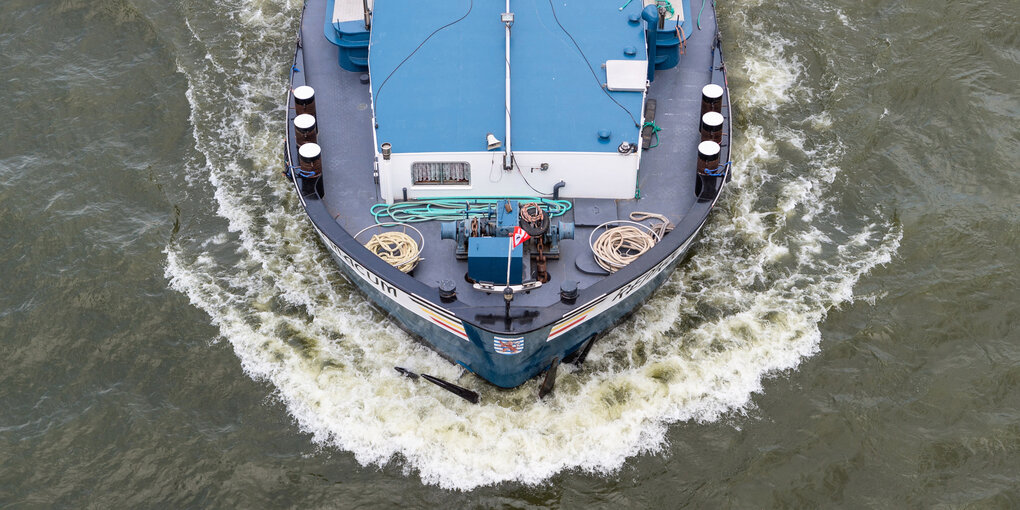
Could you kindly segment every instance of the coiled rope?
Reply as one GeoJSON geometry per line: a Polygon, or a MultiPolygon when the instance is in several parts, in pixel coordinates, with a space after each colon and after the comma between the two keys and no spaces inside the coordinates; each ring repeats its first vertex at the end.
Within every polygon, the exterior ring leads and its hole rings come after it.
{"type": "Polygon", "coordinates": [[[495,215],[495,206],[498,200],[517,200],[521,202],[533,202],[539,204],[550,218],[561,216],[570,210],[572,206],[569,200],[555,200],[536,197],[517,196],[513,197],[486,198],[470,197],[452,197],[441,199],[426,199],[390,204],[381,203],[373,205],[370,211],[378,224],[391,223],[415,223],[429,221],[453,221],[475,216],[495,215]]]}
{"type": "Polygon", "coordinates": [[[544,212],[541,208],[538,203],[532,202],[520,205],[520,216],[522,220],[532,223],[536,223],[541,222],[544,218],[544,212]]]}
{"type": "Polygon", "coordinates": [[[637,211],[630,214],[631,221],[623,220],[615,220],[601,224],[593,230],[589,237],[589,243],[594,257],[599,266],[610,273],[615,272],[632,262],[652,248],[667,233],[673,228],[669,220],[663,215],[655,213],[637,211]],[[638,222],[645,220],[661,220],[648,226],[638,222]],[[598,237],[593,237],[600,229],[604,229],[598,237]]]}
{"type": "Polygon", "coordinates": [[[405,232],[397,231],[381,232],[373,235],[364,245],[367,249],[392,266],[405,273],[412,271],[421,259],[420,255],[424,244],[424,239],[420,231],[409,225],[402,225],[393,223],[369,226],[357,233],[355,239],[370,228],[385,226],[401,226],[413,229],[422,240],[422,246],[413,238],[405,232]]]}
{"type": "Polygon", "coordinates": [[[639,223],[623,220],[614,220],[595,227],[588,239],[595,259],[599,266],[610,273],[616,272],[635,260],[654,246],[658,242],[658,238],[652,229],[639,223]],[[599,229],[604,229],[597,239],[593,237],[599,229]]]}

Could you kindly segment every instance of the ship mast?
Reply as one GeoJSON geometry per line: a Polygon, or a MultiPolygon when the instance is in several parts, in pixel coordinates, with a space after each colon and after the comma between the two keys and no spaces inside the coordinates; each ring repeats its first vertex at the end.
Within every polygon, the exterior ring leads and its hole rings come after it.
{"type": "Polygon", "coordinates": [[[501,14],[501,20],[505,26],[505,137],[506,141],[504,159],[504,170],[508,171],[512,170],[513,164],[513,155],[511,141],[511,119],[510,110],[511,106],[510,101],[511,90],[510,47],[511,29],[514,19],[514,15],[510,10],[510,0],[506,0],[505,12],[501,14]]]}

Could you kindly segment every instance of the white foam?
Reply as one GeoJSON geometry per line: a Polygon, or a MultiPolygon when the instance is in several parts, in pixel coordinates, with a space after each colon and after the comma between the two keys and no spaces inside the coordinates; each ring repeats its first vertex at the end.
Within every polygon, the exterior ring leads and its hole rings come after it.
{"type": "Polygon", "coordinates": [[[848,17],[843,13],[841,9],[836,9],[836,13],[838,18],[843,25],[847,27],[851,27],[852,29],[852,26],[848,17]]]}
{"type": "MultiPolygon", "coordinates": [[[[511,391],[491,388],[409,339],[344,280],[317,239],[279,174],[279,147],[284,118],[274,106],[287,90],[279,74],[278,45],[289,46],[296,4],[283,16],[265,14],[260,4],[243,4],[223,16],[240,20],[238,39],[253,42],[235,61],[212,56],[179,66],[188,79],[196,146],[205,157],[189,170],[194,188],[209,187],[225,227],[208,233],[183,231],[188,236],[207,235],[191,243],[175,242],[167,247],[166,275],[172,285],[206,313],[235,351],[246,374],[271,382],[288,411],[317,443],[349,451],[364,465],[398,462],[427,483],[460,490],[509,480],[534,485],[567,468],[610,474],[635,455],[663,450],[668,426],[686,421],[711,421],[744,408],[769,374],[793,368],[819,349],[821,322],[830,308],[854,299],[852,286],[875,265],[888,262],[898,246],[900,232],[880,218],[861,218],[858,230],[831,211],[839,192],[831,190],[843,145],[826,130],[824,111],[797,125],[816,132],[771,125],[749,125],[735,144],[733,184],[707,228],[697,252],[635,316],[595,345],[584,368],[563,367],[552,399],[537,400],[537,380],[511,391]],[[401,378],[391,369],[396,364],[459,382],[482,392],[482,404],[474,406],[429,385],[401,378]],[[233,122],[211,122],[229,113],[233,122]]],[[[743,59],[750,88],[733,92],[739,109],[760,114],[799,109],[810,92],[793,93],[803,68],[784,54],[783,43],[760,45],[743,59]]]]}
{"type": "Polygon", "coordinates": [[[761,43],[748,48],[749,53],[741,66],[750,85],[738,101],[745,106],[775,111],[782,105],[792,100],[798,92],[802,95],[808,93],[806,89],[799,87],[799,78],[804,70],[800,60],[784,57],[784,49],[790,42],[777,36],[762,39],[761,43]]]}

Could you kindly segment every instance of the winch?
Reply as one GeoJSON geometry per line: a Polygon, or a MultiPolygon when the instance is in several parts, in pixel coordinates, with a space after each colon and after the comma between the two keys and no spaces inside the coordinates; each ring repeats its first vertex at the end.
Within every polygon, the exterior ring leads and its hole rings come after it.
{"type": "Polygon", "coordinates": [[[573,239],[574,223],[558,221],[555,225],[551,224],[549,212],[538,202],[521,203],[516,200],[499,200],[489,214],[481,217],[477,216],[441,224],[441,238],[457,241],[456,258],[468,260],[468,278],[474,282],[502,285],[518,285],[530,281],[545,282],[549,280],[546,259],[560,257],[560,240],[573,239]],[[511,249],[512,237],[518,226],[531,237],[527,241],[511,249]],[[508,261],[510,270],[509,283],[507,279],[508,261]]]}

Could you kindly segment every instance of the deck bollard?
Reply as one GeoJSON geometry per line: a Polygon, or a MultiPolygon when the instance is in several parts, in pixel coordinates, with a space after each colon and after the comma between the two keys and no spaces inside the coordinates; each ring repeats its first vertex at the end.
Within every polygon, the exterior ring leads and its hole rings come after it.
{"type": "Polygon", "coordinates": [[[307,143],[317,143],[317,125],[315,117],[309,114],[302,114],[295,117],[293,121],[295,128],[297,143],[299,147],[307,143]]]}
{"type": "Polygon", "coordinates": [[[701,141],[712,141],[720,144],[722,140],[722,130],[724,119],[723,114],[716,112],[708,112],[702,115],[701,126],[701,141]]]}
{"type": "Polygon", "coordinates": [[[722,99],[724,92],[722,87],[716,84],[707,84],[702,89],[702,100],[701,115],[710,112],[721,112],[722,106],[722,99]]]}
{"type": "Polygon", "coordinates": [[[295,108],[298,115],[307,114],[314,116],[315,114],[314,90],[311,86],[303,85],[294,89],[293,93],[295,104],[295,108]]]}

